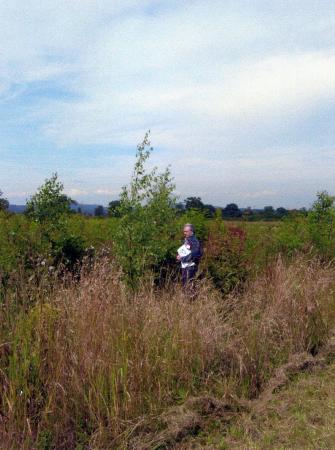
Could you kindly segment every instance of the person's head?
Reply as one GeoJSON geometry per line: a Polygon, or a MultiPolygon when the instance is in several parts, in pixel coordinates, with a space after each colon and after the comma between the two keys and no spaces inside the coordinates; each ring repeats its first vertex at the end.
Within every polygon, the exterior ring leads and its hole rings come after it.
{"type": "Polygon", "coordinates": [[[188,223],[184,225],[183,229],[183,233],[185,238],[192,236],[194,233],[194,228],[192,224],[188,223]]]}

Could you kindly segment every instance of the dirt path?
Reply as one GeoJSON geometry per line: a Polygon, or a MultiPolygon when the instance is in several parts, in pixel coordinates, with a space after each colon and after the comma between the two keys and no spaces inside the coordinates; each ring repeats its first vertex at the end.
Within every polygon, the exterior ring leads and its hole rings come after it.
{"type": "Polygon", "coordinates": [[[178,449],[249,449],[293,449],[297,450],[304,449],[335,449],[335,363],[328,366],[318,368],[309,373],[302,373],[295,376],[288,386],[284,387],[271,396],[260,410],[255,410],[241,415],[231,422],[228,428],[223,427],[219,420],[208,421],[204,429],[199,435],[174,447],[178,449]]]}

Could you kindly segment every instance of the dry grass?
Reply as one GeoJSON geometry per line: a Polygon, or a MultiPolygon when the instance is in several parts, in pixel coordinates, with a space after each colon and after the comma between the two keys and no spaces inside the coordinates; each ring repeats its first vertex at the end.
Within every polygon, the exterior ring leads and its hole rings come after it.
{"type": "Polygon", "coordinates": [[[290,355],[306,351],[315,354],[327,339],[335,320],[334,289],[334,269],[321,263],[316,259],[307,261],[303,258],[297,258],[292,264],[285,264],[279,256],[276,262],[261,276],[257,278],[241,296],[231,296],[228,300],[231,311],[229,315],[230,333],[225,350],[225,358],[229,363],[229,370],[231,370],[240,395],[251,397],[257,396],[263,385],[273,372],[273,368],[286,362],[290,355]]]}
{"type": "MultiPolygon", "coordinates": [[[[326,340],[335,321],[334,294],[334,270],[316,261],[298,260],[287,266],[279,259],[271,268],[249,286],[243,294],[223,299],[206,281],[200,286],[197,299],[191,302],[177,285],[156,292],[149,283],[132,296],[125,289],[116,270],[103,260],[93,271],[82,276],[80,283],[61,285],[29,309],[25,308],[1,329],[0,416],[0,439],[6,448],[95,448],[123,448],[151,433],[161,434],[168,425],[161,414],[167,407],[182,403],[192,395],[210,393],[229,403],[231,397],[256,397],[277,366],[287,361],[291,354],[304,351],[316,352],[326,340]]],[[[5,306],[1,309],[2,319],[8,320],[5,306]]]]}

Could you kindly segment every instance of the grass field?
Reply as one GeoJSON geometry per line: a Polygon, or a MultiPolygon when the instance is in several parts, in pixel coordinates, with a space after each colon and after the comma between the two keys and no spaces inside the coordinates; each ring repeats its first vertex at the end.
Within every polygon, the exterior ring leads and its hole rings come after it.
{"type": "MultiPolygon", "coordinates": [[[[212,220],[206,219],[198,210],[181,217],[171,215],[171,222],[161,222],[161,234],[155,233],[145,209],[139,217],[130,207],[129,217],[100,219],[72,215],[45,224],[26,217],[0,213],[0,441],[3,449],[154,449],[188,445],[211,445],[215,448],[242,448],[246,445],[287,445],[290,441],[304,444],[312,437],[303,431],[299,434],[299,424],[293,409],[278,406],[279,414],[271,413],[272,395],[265,410],[254,418],[243,405],[260,399],[278,369],[300,353],[316,359],[327,344],[335,326],[335,285],[333,211],[324,211],[321,216],[299,216],[278,222],[227,222],[218,217],[212,220]],[[181,224],[192,220],[203,243],[204,253],[195,296],[183,291],[176,276],[175,248],[179,245],[181,224]],[[275,430],[287,427],[287,441],[275,430]]],[[[327,418],[315,438],[327,443],[327,418]]],[[[309,423],[307,392],[306,408],[301,417],[309,423]]],[[[154,204],[153,214],[161,214],[154,204]]]]}

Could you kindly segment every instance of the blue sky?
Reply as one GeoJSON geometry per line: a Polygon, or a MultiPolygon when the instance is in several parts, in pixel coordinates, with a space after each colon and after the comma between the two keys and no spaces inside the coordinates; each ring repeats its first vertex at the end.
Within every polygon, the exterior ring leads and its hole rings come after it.
{"type": "Polygon", "coordinates": [[[311,206],[317,191],[325,190],[335,194],[335,2],[326,0],[277,0],[273,2],[262,0],[124,1],[114,0],[12,0],[8,2],[0,1],[0,188],[12,203],[23,203],[52,173],[57,171],[67,193],[80,202],[105,204],[118,197],[121,186],[129,181],[137,144],[149,128],[154,149],[151,162],[163,169],[170,164],[180,199],[192,195],[201,196],[203,201],[223,206],[233,201],[242,206],[262,207],[266,205],[293,207],[311,206]]]}

